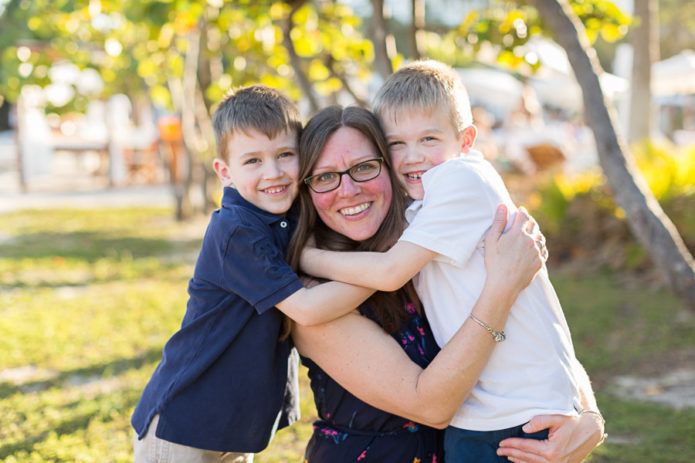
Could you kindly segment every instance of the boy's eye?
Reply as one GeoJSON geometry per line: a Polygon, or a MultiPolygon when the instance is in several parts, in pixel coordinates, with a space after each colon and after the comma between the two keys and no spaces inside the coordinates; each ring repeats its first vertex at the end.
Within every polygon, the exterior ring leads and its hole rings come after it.
{"type": "Polygon", "coordinates": [[[430,142],[437,141],[437,138],[432,136],[425,136],[427,137],[423,137],[423,141],[426,142],[430,142]]]}
{"type": "Polygon", "coordinates": [[[295,156],[296,153],[295,153],[291,151],[286,151],[288,152],[283,152],[278,155],[279,158],[285,158],[295,156]]]}
{"type": "Polygon", "coordinates": [[[249,165],[258,163],[261,161],[257,158],[249,158],[243,162],[243,165],[249,165]]]}
{"type": "Polygon", "coordinates": [[[401,145],[403,145],[405,144],[401,141],[393,141],[388,144],[389,149],[390,148],[395,148],[401,145]]]}

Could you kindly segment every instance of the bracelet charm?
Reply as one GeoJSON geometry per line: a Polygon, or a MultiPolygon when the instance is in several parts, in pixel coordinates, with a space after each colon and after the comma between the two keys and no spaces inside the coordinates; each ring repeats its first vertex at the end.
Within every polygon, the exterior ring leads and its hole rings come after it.
{"type": "Polygon", "coordinates": [[[469,317],[478,324],[484,328],[492,335],[495,342],[500,343],[506,339],[506,335],[503,330],[501,331],[497,331],[493,329],[486,323],[471,314],[469,317]]]}

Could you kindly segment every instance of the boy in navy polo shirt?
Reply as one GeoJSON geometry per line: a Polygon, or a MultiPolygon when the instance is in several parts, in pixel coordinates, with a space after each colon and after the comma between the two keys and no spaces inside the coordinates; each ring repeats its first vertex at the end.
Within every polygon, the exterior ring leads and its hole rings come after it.
{"type": "Polygon", "coordinates": [[[135,462],[248,462],[270,442],[276,430],[292,423],[298,418],[297,355],[287,339],[281,340],[282,312],[300,324],[321,323],[350,312],[374,291],[337,282],[330,282],[306,289],[283,258],[296,222],[290,210],[298,190],[298,161],[297,142],[301,129],[300,115],[294,103],[276,90],[258,84],[236,90],[221,103],[213,117],[218,156],[212,165],[225,188],[220,209],[212,214],[188,291],[189,299],[181,327],[165,345],[162,359],[145,389],[132,417],[135,462]]]}

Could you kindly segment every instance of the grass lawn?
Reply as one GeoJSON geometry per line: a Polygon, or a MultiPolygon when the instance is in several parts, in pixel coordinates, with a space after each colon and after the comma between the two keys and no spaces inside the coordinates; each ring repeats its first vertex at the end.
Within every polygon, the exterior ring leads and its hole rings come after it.
{"type": "MultiPolygon", "coordinates": [[[[24,211],[0,215],[0,462],[132,462],[129,418],[143,388],[160,357],[162,346],[179,325],[185,309],[186,287],[206,223],[203,219],[181,225],[173,221],[170,209],[107,209],[96,211],[70,210],[24,211]]],[[[658,376],[681,367],[695,368],[695,314],[686,311],[679,301],[666,292],[639,285],[624,286],[611,273],[583,277],[551,272],[571,327],[578,355],[594,380],[601,408],[608,422],[609,441],[593,453],[592,462],[695,462],[695,409],[676,409],[652,403],[633,401],[617,396],[613,379],[620,375],[658,376]]],[[[300,461],[314,415],[312,397],[303,376],[302,422],[279,433],[269,448],[255,458],[260,463],[300,461]]]]}

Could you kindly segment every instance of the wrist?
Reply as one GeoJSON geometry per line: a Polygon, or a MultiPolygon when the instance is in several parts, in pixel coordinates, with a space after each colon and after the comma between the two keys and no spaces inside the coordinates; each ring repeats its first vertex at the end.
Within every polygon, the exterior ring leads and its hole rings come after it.
{"type": "Polygon", "coordinates": [[[580,419],[584,416],[590,416],[599,427],[599,431],[600,439],[596,445],[596,448],[604,443],[608,436],[605,430],[605,426],[606,422],[600,411],[593,409],[588,408],[584,409],[578,410],[578,415],[580,419]]]}
{"type": "Polygon", "coordinates": [[[504,280],[503,278],[495,279],[487,278],[485,282],[481,293],[481,297],[489,297],[490,299],[497,307],[502,306],[510,309],[511,307],[518,297],[522,288],[515,288],[510,286],[509,282],[504,280]]]}

